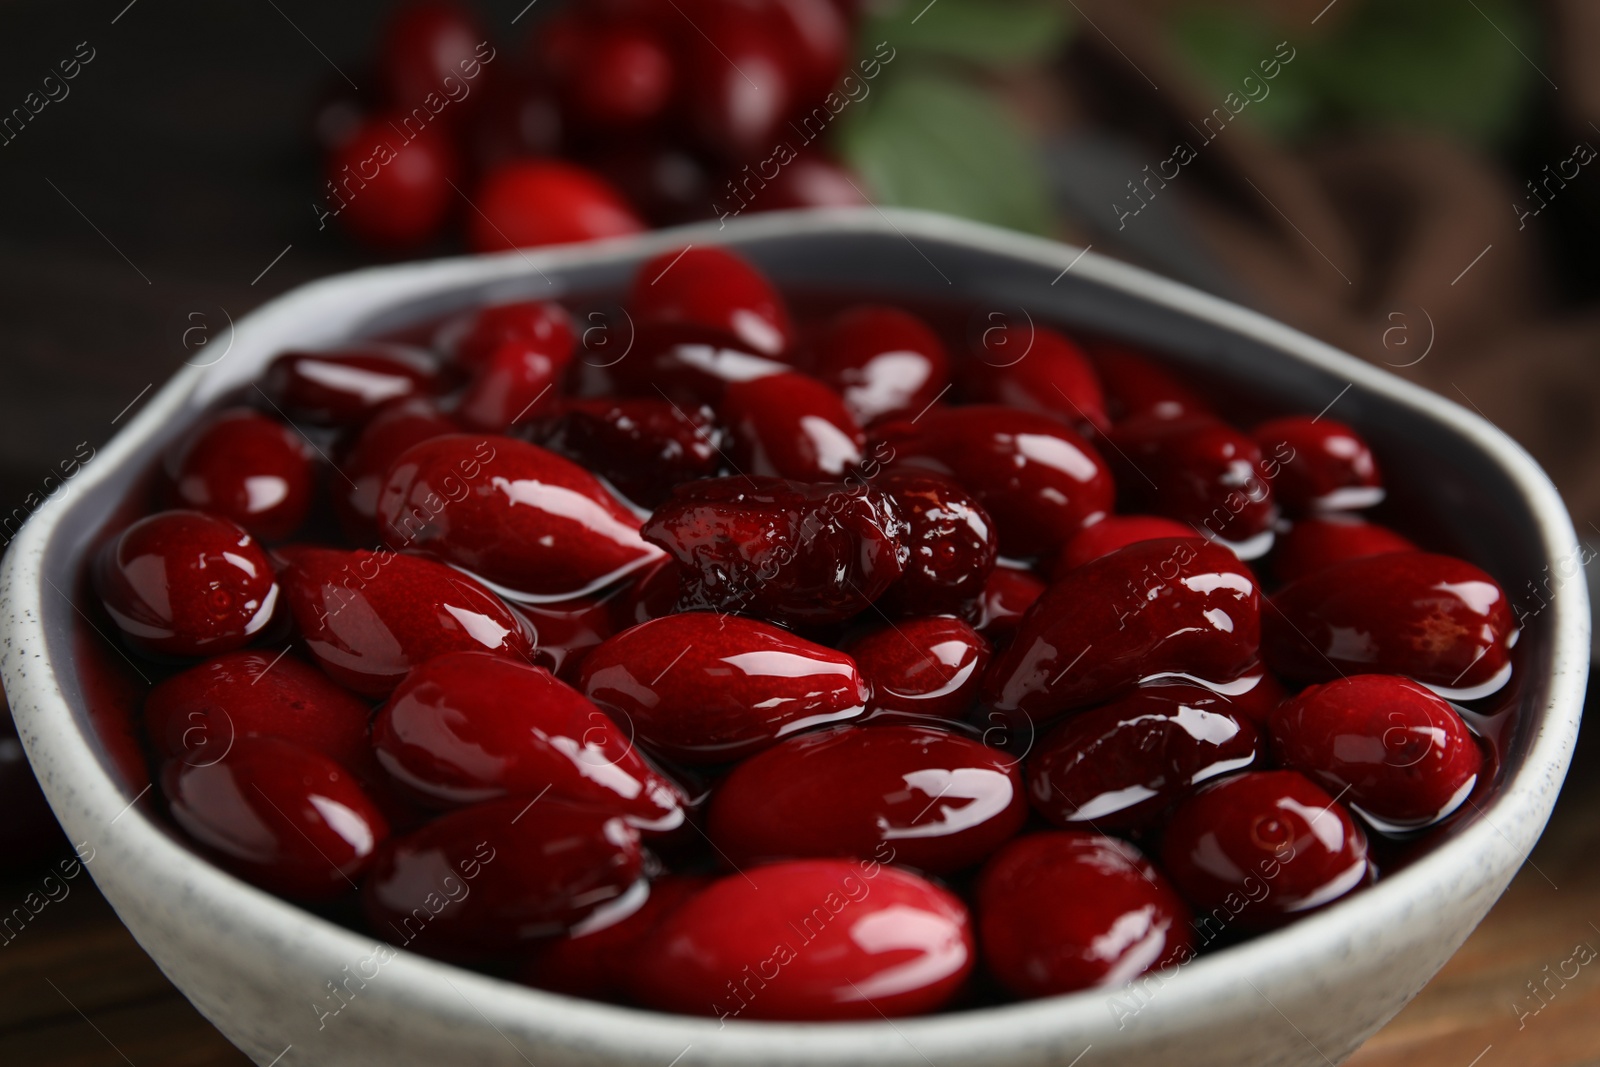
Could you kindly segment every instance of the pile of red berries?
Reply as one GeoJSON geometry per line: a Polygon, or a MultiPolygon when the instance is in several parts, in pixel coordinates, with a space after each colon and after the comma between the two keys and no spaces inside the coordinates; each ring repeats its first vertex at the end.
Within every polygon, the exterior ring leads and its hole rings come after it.
{"type": "Polygon", "coordinates": [[[127,645],[172,672],[147,694],[142,721],[170,817],[207,854],[252,883],[351,921],[393,944],[570,993],[722,1018],[872,1019],[1122,982],[1319,909],[1376,878],[1374,850],[1439,824],[1492,782],[1493,751],[1449,701],[1486,698],[1507,682],[1515,633],[1505,594],[1488,574],[1353,514],[1384,496],[1375,457],[1354,431],[1327,418],[1283,417],[1242,432],[1143,354],[1040,327],[1024,358],[999,366],[903,307],[869,304],[794,321],[783,296],[739,257],[694,247],[644,263],[626,300],[640,337],[631,354],[602,368],[580,357],[567,310],[541,301],[483,307],[429,330],[427,345],[387,341],[279,355],[245,406],[215,411],[172,452],[162,482],[170,507],[116,532],[96,560],[95,587],[127,645]]]}
{"type": "MultiPolygon", "coordinates": [[[[320,229],[332,219],[358,238],[379,248],[404,249],[428,243],[458,218],[473,250],[488,251],[616,236],[656,225],[782,208],[863,204],[860,184],[826,155],[820,144],[846,99],[840,86],[851,53],[855,6],[850,0],[581,0],[537,22],[523,50],[498,49],[471,8],[455,0],[413,0],[396,11],[381,38],[376,72],[362,78],[366,91],[341,82],[319,111],[314,125],[328,158],[317,213],[320,229]]],[[[861,60],[863,77],[873,76],[892,51],[861,60]]]]}

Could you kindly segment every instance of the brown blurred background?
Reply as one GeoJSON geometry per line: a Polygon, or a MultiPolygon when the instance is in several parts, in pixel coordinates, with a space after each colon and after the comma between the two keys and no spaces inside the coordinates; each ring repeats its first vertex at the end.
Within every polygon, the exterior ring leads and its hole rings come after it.
{"type": "MultiPolygon", "coordinates": [[[[916,0],[868,7],[860,40],[892,33],[911,56],[837,132],[834,150],[876,201],[937,208],[1062,236],[1250,305],[1476,409],[1528,448],[1559,484],[1583,537],[1600,545],[1600,73],[1600,6],[1580,0],[1293,0],[1186,3],[1175,0],[916,0]],[[968,117],[931,136],[917,102],[954,92],[968,117]],[[992,166],[1012,148],[1023,163],[996,177],[992,166]]],[[[24,508],[60,463],[104,442],[168,375],[252,307],[304,281],[378,258],[333,230],[318,230],[311,205],[321,185],[312,117],[345,71],[362,80],[387,5],[367,0],[332,7],[294,0],[221,6],[171,0],[97,0],[89,4],[7,3],[0,7],[0,115],[21,104],[63,60],[89,55],[66,93],[0,143],[0,516],[24,508]]],[[[1530,1000],[1529,987],[1582,943],[1600,946],[1600,806],[1584,745],[1551,831],[1492,917],[1427,991],[1356,1057],[1362,1065],[1574,1065],[1600,1062],[1600,972],[1585,971],[1550,1002],[1530,1000]]],[[[242,1064],[243,1060],[169,987],[85,882],[0,952],[0,1064],[242,1064]]],[[[0,739],[1,904],[8,908],[56,845],[28,792],[15,743],[0,739]]],[[[512,54],[556,0],[477,4],[490,36],[512,54]]],[[[446,236],[418,254],[460,252],[446,236]]]]}

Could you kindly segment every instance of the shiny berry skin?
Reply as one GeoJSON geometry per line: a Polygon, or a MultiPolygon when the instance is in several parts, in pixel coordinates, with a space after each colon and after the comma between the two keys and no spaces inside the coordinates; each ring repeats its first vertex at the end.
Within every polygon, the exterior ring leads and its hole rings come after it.
{"type": "Polygon", "coordinates": [[[1195,394],[1147,356],[1123,344],[1101,340],[1090,345],[1093,361],[1106,395],[1108,413],[1114,422],[1145,416],[1167,419],[1210,412],[1209,406],[1195,394]]]}
{"type": "Polygon", "coordinates": [[[904,716],[962,720],[976,699],[978,686],[992,650],[988,641],[963,620],[938,615],[904,619],[866,634],[845,646],[870,687],[868,711],[871,718],[904,716]]]}
{"type": "Polygon", "coordinates": [[[1263,477],[1261,451],[1249,436],[1207,415],[1170,418],[1146,417],[1119,422],[1109,435],[1111,462],[1121,489],[1136,508],[1189,524],[1196,530],[1232,544],[1243,558],[1256,558],[1271,548],[1273,524],[1278,515],[1271,482],[1263,477]]]}
{"type": "Polygon", "coordinates": [[[709,878],[684,875],[668,875],[634,885],[624,897],[597,911],[565,936],[535,944],[517,971],[517,980],[532,987],[592,999],[623,999],[630,976],[637,967],[637,954],[650,933],[680,905],[709,884],[709,878]],[[609,914],[615,908],[621,915],[609,914]]]}
{"type": "Polygon", "coordinates": [[[1483,769],[1483,752],[1457,712],[1447,702],[1411,679],[1388,675],[1357,675],[1309,688],[1285,702],[1271,718],[1272,750],[1284,766],[1298,771],[1332,792],[1380,831],[1410,831],[1437,823],[1455,811],[1473,790],[1483,769]]]}
{"type": "Polygon", "coordinates": [[[360,124],[340,147],[331,153],[327,165],[326,210],[357,239],[377,247],[398,250],[423,245],[437,235],[454,205],[455,192],[451,186],[460,169],[455,147],[441,129],[430,125],[403,134],[405,114],[391,117],[379,116],[360,124]]]}
{"type": "Polygon", "coordinates": [[[652,751],[686,764],[716,764],[747,757],[802,729],[862,716],[869,691],[851,657],[757,620],[702,611],[669,615],[632,627],[607,640],[587,656],[582,666],[580,690],[652,751]]]}
{"type": "Polygon", "coordinates": [[[739,764],[715,789],[708,815],[708,833],[718,850],[736,869],[776,859],[851,856],[863,859],[893,855],[895,863],[938,874],[950,874],[980,862],[1021,829],[1029,813],[1018,761],[977,741],[937,728],[902,723],[875,727],[843,726],[790,739],[739,764]]]}
{"type": "Polygon", "coordinates": [[[460,83],[471,85],[471,79],[463,77],[468,70],[478,73],[481,59],[494,57],[493,49],[487,47],[486,36],[469,6],[447,0],[413,0],[397,10],[388,21],[379,46],[379,67],[391,102],[402,112],[424,103],[429,94],[442,99],[460,83]]]}
{"type": "Polygon", "coordinates": [[[1335,798],[1295,771],[1263,771],[1231,776],[1206,786],[1177,806],[1164,829],[1160,864],[1197,912],[1196,927],[1208,942],[1219,933],[1267,929],[1344,896],[1367,880],[1369,868],[1366,837],[1335,798]]]}
{"type": "Polygon", "coordinates": [[[735,0],[701,0],[688,6],[687,14],[701,32],[684,35],[681,59],[685,108],[691,129],[702,146],[732,161],[753,160],[772,152],[774,145],[783,139],[786,121],[797,102],[795,76],[790,65],[793,45],[770,15],[770,9],[742,4],[735,0]]]}
{"type": "Polygon", "coordinates": [[[674,335],[683,332],[674,327],[647,333],[641,327],[640,342],[635,351],[605,370],[607,390],[633,395],[665,398],[684,407],[719,404],[730,385],[772,375],[789,374],[793,368],[777,359],[756,355],[743,349],[689,341],[661,342],[661,334],[674,335]]]}
{"type": "Polygon", "coordinates": [[[816,344],[815,369],[816,376],[839,393],[854,418],[862,426],[879,419],[914,417],[931,405],[948,386],[951,372],[950,359],[940,338],[917,316],[888,305],[865,305],[846,310],[830,320],[816,344]]]}
{"type": "Polygon", "coordinates": [[[782,298],[759,271],[739,255],[716,247],[693,247],[665,252],[639,266],[629,293],[628,308],[639,327],[693,327],[721,337],[760,356],[775,357],[784,354],[793,344],[793,327],[782,298]]]}
{"type": "Polygon", "coordinates": [[[980,594],[963,605],[959,614],[981,634],[993,641],[1009,640],[1027,611],[1046,589],[1045,583],[1031,570],[1008,566],[996,566],[990,574],[980,594]]]}
{"type": "Polygon", "coordinates": [[[94,571],[94,586],[108,612],[129,643],[145,652],[173,656],[211,655],[234,650],[248,643],[269,624],[279,597],[279,586],[267,557],[248,532],[225,518],[194,511],[176,510],[156,513],[131,525],[102,549],[94,571]]]}
{"type": "Polygon", "coordinates": [[[1025,355],[998,367],[981,359],[969,364],[964,380],[969,398],[1011,406],[1016,409],[1052,415],[1080,429],[1104,433],[1110,426],[1102,385],[1086,351],[1072,339],[1046,327],[1035,327],[1025,355]]]}
{"type": "MultiPolygon", "coordinates": [[[[749,205],[748,210],[757,211],[787,210],[801,208],[859,207],[871,206],[859,180],[839,162],[815,152],[804,151],[785,165],[749,205]]],[[[732,209],[738,201],[729,202],[726,198],[718,202],[718,214],[732,209]]]]}
{"type": "Polygon", "coordinates": [[[412,446],[431,438],[460,432],[461,427],[442,412],[433,400],[412,399],[398,402],[379,412],[364,426],[351,448],[336,465],[345,477],[334,479],[330,486],[334,510],[348,539],[359,545],[376,545],[383,539],[377,521],[377,504],[385,477],[396,459],[412,446]]]}
{"type": "Polygon", "coordinates": [[[837,393],[820,381],[798,373],[785,373],[729,384],[718,407],[718,416],[731,433],[734,463],[747,474],[810,481],[837,480],[861,461],[865,437],[837,393]]]}
{"type": "Polygon", "coordinates": [[[523,623],[506,605],[471,577],[435,561],[385,550],[343,552],[317,548],[294,548],[281,571],[286,600],[307,647],[324,670],[343,686],[365,696],[384,697],[396,687],[413,666],[449,651],[487,651],[526,662],[534,653],[523,623]]]}
{"type": "Polygon", "coordinates": [[[334,426],[359,426],[384,408],[411,398],[438,393],[441,384],[437,364],[427,353],[407,346],[380,342],[369,342],[323,351],[288,351],[275,358],[264,374],[264,390],[292,421],[334,426]]]}
{"type": "Polygon", "coordinates": [[[1110,515],[1082,530],[1065,545],[1056,560],[1053,572],[1057,576],[1127,545],[1159,538],[1203,538],[1192,526],[1162,517],[1142,515],[1110,515]]]}
{"type": "Polygon", "coordinates": [[[773,0],[770,8],[779,32],[791,49],[790,60],[796,79],[796,98],[801,101],[820,100],[835,88],[850,54],[850,26],[830,0],[773,0]]]}
{"type": "Polygon", "coordinates": [[[660,37],[646,29],[623,24],[598,28],[585,44],[583,61],[575,64],[565,80],[565,98],[577,126],[635,127],[659,116],[671,101],[675,79],[674,60],[660,37]]]}
{"type": "Polygon", "coordinates": [[[896,466],[930,469],[950,475],[973,494],[996,523],[1001,553],[1021,558],[1051,554],[1086,525],[1111,512],[1115,493],[1110,473],[1093,447],[1073,430],[1051,416],[993,405],[931,410],[915,421],[885,424],[879,435],[894,450],[896,466]]]}
{"type": "Polygon", "coordinates": [[[467,316],[450,321],[439,331],[436,341],[449,352],[454,360],[470,371],[481,371],[508,342],[519,342],[548,356],[554,362],[566,367],[575,351],[576,338],[570,315],[557,303],[541,301],[520,301],[483,307],[467,316]]]}
{"type": "Polygon", "coordinates": [[[984,868],[975,891],[976,921],[986,969],[1013,994],[1025,998],[1049,996],[1097,986],[1121,986],[1154,968],[1180,965],[1195,957],[1189,909],[1168,881],[1132,844],[1094,833],[1053,831],[1028,835],[1005,846],[984,868]]]}
{"type": "Polygon", "coordinates": [[[1229,700],[1197,685],[1178,684],[1141,687],[1117,700],[1072,717],[1045,735],[1027,756],[1029,800],[1039,814],[1060,828],[1115,833],[1148,829],[1164,809],[1194,786],[1219,775],[1251,768],[1264,761],[1266,747],[1256,726],[1245,716],[1234,713],[1229,700]]]}
{"type": "Polygon", "coordinates": [[[1324,567],[1351,559],[1396,552],[1417,551],[1417,546],[1408,539],[1386,527],[1364,521],[1353,516],[1331,514],[1298,520],[1277,538],[1271,560],[1273,574],[1281,582],[1292,582],[1324,567]]]}
{"type": "Polygon", "coordinates": [[[660,550],[640,539],[639,522],[589,471],[545,449],[512,438],[464,434],[431,438],[409,449],[391,467],[378,502],[378,516],[386,538],[392,547],[418,550],[465,569],[494,586],[533,601],[562,599],[591,592],[642,567],[660,556],[660,550]]]}
{"type": "Polygon", "coordinates": [[[490,354],[462,395],[454,415],[468,429],[502,434],[536,417],[555,402],[554,390],[570,357],[570,351],[556,355],[519,339],[503,343],[490,354]]]}
{"type": "Polygon", "coordinates": [[[1363,557],[1323,567],[1279,590],[1272,599],[1273,609],[1264,612],[1262,649],[1267,665],[1284,679],[1304,683],[1331,681],[1342,674],[1383,673],[1408,675],[1449,699],[1474,699],[1499,690],[1511,676],[1510,643],[1516,629],[1507,597],[1493,578],[1469,562],[1419,551],[1363,557]]]}
{"type": "Polygon", "coordinates": [[[240,650],[210,659],[156,685],[144,702],[144,722],[151,742],[162,755],[196,765],[216,762],[241,738],[275,737],[321,753],[346,766],[357,766],[366,753],[370,713],[368,705],[331,681],[327,675],[294,656],[277,651],[240,650]]]}
{"type": "MultiPolygon", "coordinates": [[[[964,602],[983,593],[998,554],[998,536],[992,519],[972,494],[951,478],[931,471],[908,468],[886,471],[871,479],[873,484],[891,496],[910,529],[901,539],[909,551],[904,573],[885,596],[898,610],[919,614],[951,613],[959,611],[964,602]]],[[[871,467],[863,464],[862,473],[868,475],[871,467]]]]}
{"type": "Polygon", "coordinates": [[[173,818],[184,831],[218,858],[221,864],[257,886],[293,899],[326,900],[353,893],[390,831],[383,816],[346,770],[324,754],[271,737],[242,737],[216,762],[169,761],[161,779],[173,818]]]}
{"type": "Polygon", "coordinates": [[[954,895],[909,872],[872,861],[821,859],[772,864],[722,878],[678,907],[644,940],[629,985],[636,1000],[648,1008],[724,1019],[871,1020],[930,1012],[950,1002],[970,973],[976,952],[967,908],[954,895]]]}
{"type": "Polygon", "coordinates": [[[666,549],[681,567],[682,607],[744,612],[787,623],[839,622],[862,611],[887,590],[903,571],[908,553],[903,541],[908,526],[887,494],[867,484],[807,484],[777,479],[728,477],[680,485],[643,526],[645,539],[666,549]]]}
{"type": "Polygon", "coordinates": [[[621,815],[641,830],[669,830],[683,823],[683,792],[642,759],[628,734],[580,694],[546,670],[486,653],[462,652],[435,657],[413,668],[380,710],[373,724],[373,742],[381,765],[391,776],[434,806],[458,806],[510,795],[542,795],[586,804],[621,815]]]}
{"type": "Polygon", "coordinates": [[[983,682],[983,704],[1011,720],[1029,719],[1038,726],[1059,714],[1115,698],[1149,676],[1178,671],[1212,680],[1232,680],[1255,662],[1261,623],[1259,593],[1248,566],[1220,546],[1195,540],[1161,539],[1132,544],[1065,574],[1034,603],[1020,623],[1013,643],[993,661],[983,682]]]}
{"type": "Polygon", "coordinates": [[[721,462],[722,435],[709,408],[682,406],[660,398],[603,397],[566,401],[538,427],[538,440],[543,446],[574,461],[602,476],[631,501],[652,508],[665,501],[676,484],[715,476],[721,462]]]}
{"type": "Polygon", "coordinates": [[[488,172],[474,198],[478,210],[468,215],[468,244],[476,252],[495,252],[518,248],[579,242],[635,234],[647,228],[631,207],[611,185],[587,169],[557,160],[511,160],[488,172]]]}
{"type": "Polygon", "coordinates": [[[1282,506],[1292,514],[1372,507],[1384,498],[1382,478],[1370,448],[1353,429],[1332,419],[1291,416],[1271,420],[1258,426],[1253,434],[1268,462],[1282,464],[1272,482],[1274,494],[1282,506]]]}
{"type": "Polygon", "coordinates": [[[180,506],[230,519],[260,540],[281,540],[293,534],[303,523],[311,507],[316,480],[309,447],[296,431],[273,419],[245,409],[229,409],[206,419],[187,439],[176,456],[171,471],[174,493],[180,506]]]}
{"type": "Polygon", "coordinates": [[[546,604],[518,604],[511,609],[523,619],[532,635],[535,646],[533,662],[548,669],[564,682],[573,683],[583,657],[617,631],[615,606],[611,596],[602,599],[578,598],[546,604]]]}
{"type": "Polygon", "coordinates": [[[363,906],[370,925],[390,942],[438,958],[464,961],[499,955],[565,932],[629,890],[642,872],[639,833],[609,811],[550,797],[503,797],[451,812],[409,834],[392,839],[379,854],[363,887],[363,906]]]}

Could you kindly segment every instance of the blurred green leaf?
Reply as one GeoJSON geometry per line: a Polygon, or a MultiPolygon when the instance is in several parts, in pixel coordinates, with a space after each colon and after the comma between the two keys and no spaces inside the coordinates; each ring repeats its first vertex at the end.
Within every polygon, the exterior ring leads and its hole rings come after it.
{"type": "MultiPolygon", "coordinates": [[[[1482,143],[1492,143],[1512,133],[1530,87],[1540,76],[1531,64],[1541,55],[1534,15],[1511,0],[1344,0],[1358,6],[1330,37],[1290,41],[1298,56],[1273,85],[1272,95],[1248,111],[1269,132],[1290,137],[1307,134],[1318,124],[1340,121],[1363,124],[1402,123],[1441,131],[1482,143]]],[[[1219,93],[1234,91],[1260,60],[1269,56],[1285,31],[1239,10],[1211,11],[1191,7],[1175,18],[1170,31],[1175,42],[1219,93]]]]}
{"type": "Polygon", "coordinates": [[[1072,24],[1063,5],[1052,0],[932,0],[905,0],[891,10],[876,14],[862,31],[860,39],[869,42],[887,41],[896,49],[957,59],[990,68],[1047,59],[1060,50],[1070,36],[1072,24]]]}
{"type": "Polygon", "coordinates": [[[839,149],[845,160],[866,179],[880,204],[935,210],[1029,232],[1048,233],[1053,225],[1043,173],[1031,140],[994,99],[964,80],[933,71],[906,69],[882,86],[872,105],[851,116],[840,130],[839,149]]]}

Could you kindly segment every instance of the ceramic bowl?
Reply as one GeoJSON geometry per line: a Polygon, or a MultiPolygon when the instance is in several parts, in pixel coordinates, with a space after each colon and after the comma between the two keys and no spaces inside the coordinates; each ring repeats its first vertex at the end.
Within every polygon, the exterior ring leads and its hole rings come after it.
{"type": "Polygon", "coordinates": [[[864,210],[767,216],[578,247],[390,266],[337,276],[296,289],[250,314],[197,365],[183,370],[23,528],[0,576],[1,671],[27,752],[63,827],[94,856],[87,867],[124,922],[175,985],[256,1064],[424,1067],[467,1062],[482,1067],[857,1065],[868,1067],[968,1067],[1295,1064],[1339,1062],[1397,1012],[1460,946],[1524,861],[1549,817],[1575,741],[1587,670],[1589,613],[1582,582],[1569,581],[1528,619],[1518,652],[1518,722],[1493,799],[1456,822],[1428,854],[1352,897],[1278,932],[1202,957],[1176,973],[1136,985],[931,1017],[847,1024],[799,1025],[668,1016],[547,994],[415,956],[376,954],[374,941],[248,886],[196,855],[155,818],[137,780],[118,772],[114,745],[96,732],[96,706],[75,666],[81,567],[88,547],[162,448],[218,396],[251,381],[276,351],[388,331],[485,301],[619,289],[645,257],[687,243],[728,243],[785,285],[970,306],[973,330],[1046,320],[1148,343],[1227,391],[1283,410],[1324,411],[1360,428],[1386,462],[1390,489],[1514,593],[1573,566],[1579,545],[1557,492],[1531,458],[1493,426],[1457,405],[1261,316],[1140,270],[1072,247],[928,214],[864,210]]]}

